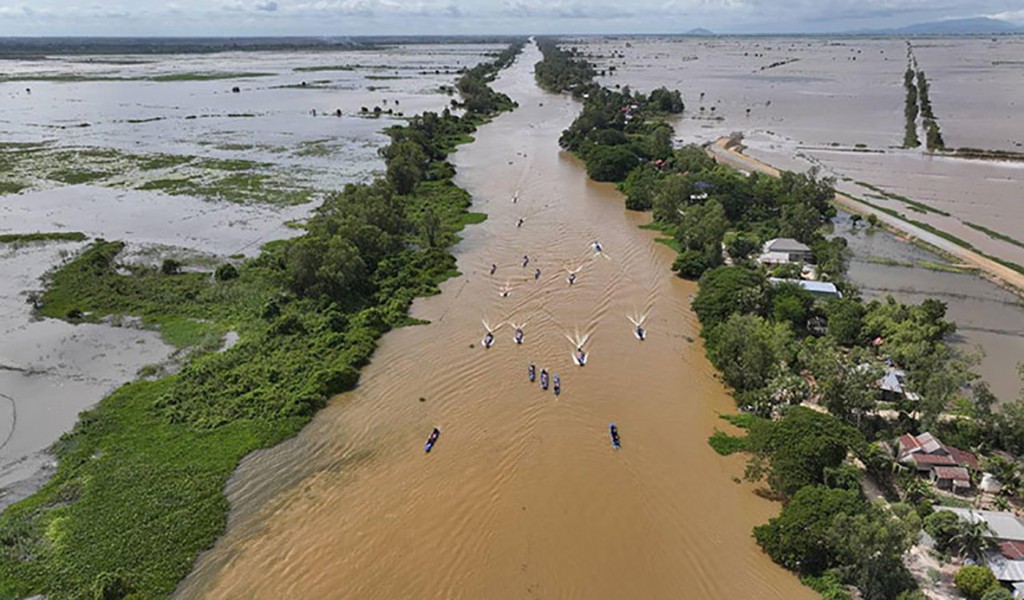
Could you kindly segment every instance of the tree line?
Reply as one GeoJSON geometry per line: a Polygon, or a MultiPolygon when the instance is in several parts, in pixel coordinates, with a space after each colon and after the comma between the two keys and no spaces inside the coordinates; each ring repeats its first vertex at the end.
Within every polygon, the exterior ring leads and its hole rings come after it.
{"type": "Polygon", "coordinates": [[[295,434],[332,395],[354,386],[382,333],[410,322],[407,311],[414,297],[438,292],[437,284],[457,271],[449,249],[461,228],[471,220],[469,195],[453,183],[454,169],[445,158],[484,121],[515,105],[487,85],[521,51],[520,41],[490,61],[466,71],[456,83],[463,99],[447,111],[423,114],[388,130],[390,144],[381,150],[387,173],[373,182],[350,185],[328,197],[309,220],[302,236],[266,244],[257,258],[224,263],[213,273],[183,271],[170,263],[166,269],[119,262],[124,243],[100,240],[51,275],[39,307],[44,316],[94,322],[112,315],[135,315],[167,337],[197,328],[214,333],[212,345],[188,346],[180,373],[128,383],[81,416],[79,423],[53,448],[60,464],[55,475],[36,493],[0,514],[0,597],[24,597],[42,593],[54,598],[152,598],[169,596],[201,550],[212,545],[225,527],[228,504],[222,490],[240,459],[254,449],[271,446],[295,434]],[[240,335],[237,344],[218,353],[220,334],[231,329],[240,335]]]}

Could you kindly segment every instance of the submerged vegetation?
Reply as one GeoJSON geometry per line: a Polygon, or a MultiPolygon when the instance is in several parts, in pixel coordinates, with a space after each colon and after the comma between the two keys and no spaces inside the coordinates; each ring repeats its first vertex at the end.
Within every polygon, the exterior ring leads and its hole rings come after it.
{"type": "Polygon", "coordinates": [[[68,241],[79,242],[84,241],[89,238],[83,232],[36,232],[34,233],[10,234],[0,234],[0,243],[11,243],[15,244],[35,242],[60,241],[68,241]]]}
{"type": "MultiPolygon", "coordinates": [[[[638,107],[629,121],[617,118],[625,102],[617,92],[597,89],[586,61],[548,41],[536,77],[551,90],[570,92],[584,101],[581,116],[562,134],[563,145],[581,155],[594,178],[588,154],[599,148],[629,148],[632,164],[625,159],[613,178],[625,194],[627,208],[653,210],[652,228],[666,233],[679,256],[672,268],[681,276],[700,280],[692,306],[700,322],[706,351],[745,414],[729,420],[748,432],[739,436],[716,430],[708,442],[718,454],[748,453],[746,479],[763,484],[760,493],[783,501],[782,514],[753,530],[756,541],[775,562],[800,574],[801,580],[828,598],[851,598],[849,586],[868,600],[891,600],[914,597],[917,584],[902,561],[921,531],[921,519],[932,507],[896,493],[896,464],[882,444],[905,432],[932,431],[963,448],[983,444],[1013,452],[1024,451],[1024,436],[1012,433],[1014,426],[1024,432],[1024,399],[996,413],[991,394],[972,372],[973,358],[962,356],[948,342],[957,326],[946,319],[946,304],[933,298],[912,306],[890,298],[865,302],[845,277],[847,254],[845,239],[823,235],[835,214],[833,180],[819,178],[814,170],[804,174],[784,172],[777,179],[756,173],[748,175],[717,165],[702,147],[656,145],[658,125],[645,122],[646,111],[638,107]],[[808,271],[800,262],[754,260],[766,241],[789,237],[809,247],[810,275],[834,284],[837,292],[814,296],[804,284],[808,271]],[[912,393],[882,405],[879,380],[896,369],[912,393]],[[868,500],[861,486],[869,477],[892,502],[868,500]],[[947,419],[953,406],[972,415],[970,420],[947,419]],[[635,148],[656,149],[645,154],[635,148]]],[[[908,70],[906,86],[922,89],[922,113],[932,119],[924,76],[908,70]]],[[[900,196],[888,195],[921,211],[940,212],[900,196]]],[[[909,105],[908,120],[916,117],[909,105]]]]}
{"type": "MultiPolygon", "coordinates": [[[[0,146],[0,167],[5,169],[7,177],[15,177],[19,183],[13,192],[32,187],[85,184],[159,191],[172,195],[186,195],[205,199],[235,202],[286,205],[302,204],[320,196],[321,192],[304,186],[295,173],[287,173],[269,163],[237,159],[226,159],[170,154],[137,154],[109,148],[53,146],[47,143],[21,146],[0,146]]],[[[2,182],[0,182],[0,193],[7,193],[2,182]]]]}
{"type": "Polygon", "coordinates": [[[215,275],[182,272],[172,263],[158,269],[120,264],[121,242],[99,240],[53,275],[42,298],[41,313],[74,321],[112,315],[136,315],[158,325],[166,336],[190,343],[227,330],[237,331],[241,340],[224,352],[198,352],[177,375],[124,385],[90,411],[53,448],[60,462],[55,475],[38,493],[8,508],[0,517],[0,598],[17,598],[41,593],[50,598],[150,598],[168,596],[202,549],[209,547],[224,529],[228,505],[222,489],[240,459],[254,449],[271,446],[296,433],[331,395],[353,387],[383,332],[410,322],[406,312],[415,296],[437,293],[437,283],[455,273],[455,260],[449,251],[461,226],[478,218],[467,212],[470,196],[453,183],[454,169],[445,159],[458,143],[490,117],[515,105],[505,96],[494,92],[487,83],[520,52],[516,43],[493,61],[468,70],[457,82],[467,111],[464,115],[426,113],[388,131],[392,143],[382,150],[388,175],[329,195],[308,223],[303,236],[266,245],[258,258],[218,268],[215,275]]]}

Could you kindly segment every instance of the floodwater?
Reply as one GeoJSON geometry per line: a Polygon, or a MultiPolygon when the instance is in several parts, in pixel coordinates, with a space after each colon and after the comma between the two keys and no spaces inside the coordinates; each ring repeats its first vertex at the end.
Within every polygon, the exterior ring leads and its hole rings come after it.
{"type": "MultiPolygon", "coordinates": [[[[601,83],[646,91],[663,85],[682,92],[687,110],[673,125],[683,143],[704,143],[741,131],[747,154],[779,169],[805,171],[815,165],[837,179],[837,189],[950,233],[989,255],[1024,265],[1024,247],[995,238],[966,224],[974,223],[1024,243],[1024,203],[1020,203],[1024,163],[959,159],[899,148],[903,141],[903,74],[907,64],[906,41],[898,38],[754,37],[654,37],[584,38],[573,42],[606,72],[601,83]],[[857,183],[861,181],[950,215],[925,212],[857,183]]],[[[855,258],[848,275],[869,293],[891,293],[902,300],[918,302],[933,295],[949,303],[949,314],[960,326],[959,341],[966,349],[985,353],[978,370],[1002,398],[1016,398],[1020,386],[1016,364],[1024,359],[1021,331],[1024,315],[1018,299],[977,276],[870,263],[867,257],[910,252],[915,256],[897,261],[942,261],[879,230],[870,240],[850,239],[855,258]]],[[[1020,151],[1024,140],[1024,121],[1017,119],[1019,98],[1024,94],[1024,81],[1019,77],[1024,40],[1012,35],[996,38],[960,36],[914,41],[914,52],[930,83],[930,97],[947,145],[1020,151]]]]}
{"type": "MultiPolygon", "coordinates": [[[[900,203],[872,197],[869,201],[903,212],[909,217],[943,229],[998,258],[1024,265],[1024,204],[1020,202],[1023,163],[959,159],[933,155],[922,148],[903,150],[906,41],[900,38],[754,37],[654,37],[585,38],[573,42],[607,73],[599,81],[646,91],[663,85],[682,92],[688,110],[675,124],[677,133],[686,143],[703,143],[741,131],[750,155],[779,168],[805,170],[814,164],[841,180],[848,178],[843,188],[858,197],[872,196],[874,191],[853,183],[860,180],[951,214],[918,213],[900,203]],[[1016,245],[966,225],[972,223],[1017,240],[1016,245]]],[[[948,148],[967,147],[1024,152],[1024,120],[1019,118],[1024,81],[1020,76],[1024,41],[1019,36],[957,37],[913,40],[914,53],[930,84],[930,98],[948,148]]]]}
{"type": "MultiPolygon", "coordinates": [[[[361,50],[314,52],[239,52],[198,55],[53,56],[43,60],[1,60],[3,77],[72,78],[120,78],[100,81],[0,81],[0,140],[90,151],[113,149],[140,155],[157,153],[266,162],[268,172],[291,174],[319,192],[370,178],[384,167],[376,150],[387,141],[384,128],[403,121],[396,116],[358,117],[362,105],[411,114],[445,108],[452,99],[439,88],[454,84],[458,69],[475,65],[503,46],[482,44],[428,44],[361,50]],[[192,80],[192,74],[233,74],[229,79],[192,80]],[[160,76],[179,76],[181,80],[153,81],[160,76]]],[[[42,287],[41,277],[86,245],[70,243],[0,244],[0,405],[0,508],[24,496],[44,481],[53,460],[44,451],[74,425],[80,411],[89,408],[120,385],[136,378],[140,367],[167,362],[173,351],[155,332],[107,325],[78,325],[34,318],[26,294],[42,287]]],[[[128,243],[122,260],[155,263],[169,255],[206,269],[235,255],[255,256],[263,243],[301,234],[285,223],[305,219],[317,202],[291,206],[257,203],[246,204],[138,190],[135,173],[115,173],[106,185],[59,185],[52,181],[30,181],[30,188],[18,194],[0,195],[0,233],[75,231],[128,243]]]]}
{"type": "Polygon", "coordinates": [[[883,298],[889,294],[902,302],[919,303],[928,298],[937,298],[947,304],[947,317],[958,325],[954,342],[962,350],[969,353],[983,352],[977,371],[1001,401],[1016,399],[1021,389],[1017,366],[1024,358],[1024,304],[1019,297],[973,274],[950,272],[925,268],[930,264],[945,264],[944,259],[880,229],[871,232],[866,226],[851,229],[848,213],[840,212],[836,222],[836,233],[847,238],[852,255],[848,276],[861,290],[865,298],[883,298]]]}
{"type": "Polygon", "coordinates": [[[714,428],[726,426],[716,416],[735,408],[703,354],[689,300],[696,287],[669,274],[673,253],[636,226],[650,217],[625,212],[621,196],[610,186],[590,183],[580,165],[557,149],[557,138],[580,108],[573,100],[544,93],[534,85],[532,68],[540,53],[531,45],[494,85],[520,102],[520,108],[481,128],[474,143],[454,155],[460,182],[490,219],[467,230],[457,250],[461,277],[445,282],[442,295],[416,301],[412,314],[432,323],[388,333],[355,391],[336,397],[296,438],[246,458],[226,489],[232,505],[227,532],[178,589],[178,598],[730,598],[811,598],[815,595],[759,551],[750,530],[779,510],[733,479],[742,474],[742,457],[719,458],[705,443],[714,428]],[[526,380],[530,362],[562,376],[563,390],[558,398],[526,380]],[[525,344],[514,345],[512,325],[497,327],[495,347],[482,349],[483,321],[524,325],[525,344]],[[648,340],[636,340],[629,318],[647,313],[648,340]],[[570,356],[581,338],[589,355],[586,367],[575,367],[570,356]],[[616,453],[609,444],[608,422],[618,423],[624,447],[616,453]],[[443,431],[433,451],[425,455],[421,446],[435,425],[443,431]],[[577,284],[569,287],[566,276],[578,270],[577,284]],[[599,256],[590,246],[595,240],[604,248],[599,256]]]}

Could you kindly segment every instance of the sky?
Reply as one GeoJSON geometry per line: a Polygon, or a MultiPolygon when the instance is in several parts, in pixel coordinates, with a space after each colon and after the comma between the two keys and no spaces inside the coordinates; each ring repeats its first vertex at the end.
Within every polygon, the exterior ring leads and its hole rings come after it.
{"type": "Polygon", "coordinates": [[[1024,2],[1018,0],[607,0],[17,0],[0,0],[0,36],[280,36],[284,35],[317,36],[539,33],[680,33],[699,27],[722,33],[821,33],[904,26],[912,23],[981,16],[999,18],[1024,25],[1024,2]]]}

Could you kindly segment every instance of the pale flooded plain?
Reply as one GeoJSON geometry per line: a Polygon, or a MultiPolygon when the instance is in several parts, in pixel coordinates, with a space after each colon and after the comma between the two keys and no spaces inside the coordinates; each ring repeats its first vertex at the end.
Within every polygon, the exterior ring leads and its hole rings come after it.
{"type": "MultiPolygon", "coordinates": [[[[1024,266],[1024,162],[964,159],[927,153],[924,148],[903,149],[905,74],[908,52],[907,40],[896,38],[787,38],[619,37],[578,39],[571,42],[603,71],[602,84],[648,91],[660,86],[681,89],[687,110],[675,123],[677,134],[684,143],[703,143],[742,132],[745,153],[777,168],[804,171],[814,166],[837,179],[838,190],[947,232],[991,256],[1024,266]]],[[[948,148],[970,147],[1021,152],[1024,141],[1024,120],[1017,118],[1024,85],[1020,71],[1024,40],[1019,36],[912,39],[914,54],[929,80],[931,101],[948,148]]],[[[1024,309],[1008,295],[979,277],[879,264],[868,260],[878,250],[878,241],[864,248],[853,244],[855,259],[849,277],[864,288],[916,301],[932,293],[950,303],[950,315],[961,322],[961,342],[965,348],[982,348],[984,355],[979,370],[1001,398],[1016,398],[1020,387],[1016,364],[1024,359],[1024,309]]],[[[939,257],[926,253],[908,262],[937,261],[939,257]]],[[[875,238],[892,238],[881,232],[875,238]]]]}
{"type": "MultiPolygon", "coordinates": [[[[458,70],[480,63],[501,44],[417,44],[361,50],[238,52],[206,54],[97,56],[57,55],[41,59],[3,59],[0,67],[0,235],[42,232],[72,232],[129,243],[122,260],[158,264],[166,256],[182,260],[191,269],[209,270],[219,263],[257,254],[262,243],[301,234],[301,223],[329,190],[374,176],[384,166],[376,150],[388,140],[382,131],[407,115],[446,108],[458,70]]],[[[78,414],[149,365],[165,363],[175,351],[156,332],[139,329],[133,322],[77,325],[34,318],[28,294],[42,287],[41,277],[85,246],[84,242],[0,243],[0,411],[0,507],[15,501],[36,487],[52,464],[45,450],[75,423],[78,414]]]]}
{"type": "Polygon", "coordinates": [[[625,212],[622,198],[612,186],[590,183],[581,165],[558,149],[557,138],[580,110],[575,100],[542,92],[533,82],[533,65],[541,57],[533,45],[493,84],[521,105],[478,131],[475,142],[454,154],[459,180],[489,220],[467,229],[456,251],[462,276],[444,283],[442,295],[416,301],[412,314],[432,323],[388,333],[355,390],[337,397],[295,438],[245,459],[226,489],[232,506],[227,532],[178,589],[178,598],[780,598],[812,598],[814,593],[762,554],[750,532],[779,509],[733,480],[742,474],[742,458],[717,456],[706,440],[734,405],[704,357],[689,299],[697,287],[670,274],[674,253],[639,227],[650,215],[625,212]],[[529,363],[561,375],[563,387],[559,397],[527,381],[529,363]],[[633,335],[630,319],[647,314],[648,339],[641,343],[633,335]],[[616,453],[607,439],[610,420],[619,425],[623,448],[616,453]],[[422,443],[435,425],[443,431],[431,454],[424,454],[422,443]],[[581,341],[590,355],[585,367],[574,366],[571,353],[581,341]],[[483,350],[484,321],[495,328],[495,347],[483,350]],[[512,323],[524,326],[524,344],[514,344],[512,323]]]}
{"type": "MultiPolygon", "coordinates": [[[[623,37],[619,38],[582,38],[572,42],[604,71],[601,83],[648,90],[661,86],[681,89],[688,110],[677,123],[677,133],[687,142],[705,142],[742,131],[749,154],[777,167],[805,169],[815,164],[839,178],[854,197],[877,196],[869,200],[950,232],[992,256],[1024,266],[1024,206],[1021,202],[1024,162],[970,160],[932,155],[921,148],[903,149],[905,91],[902,80],[908,64],[908,41],[893,37],[784,38],[623,37]],[[858,181],[926,205],[915,207],[891,199],[858,181]]],[[[947,148],[972,148],[1024,152],[1024,121],[1019,116],[1024,80],[1020,75],[1024,41],[1021,36],[971,37],[911,40],[918,67],[926,72],[933,106],[947,148]]]]}

